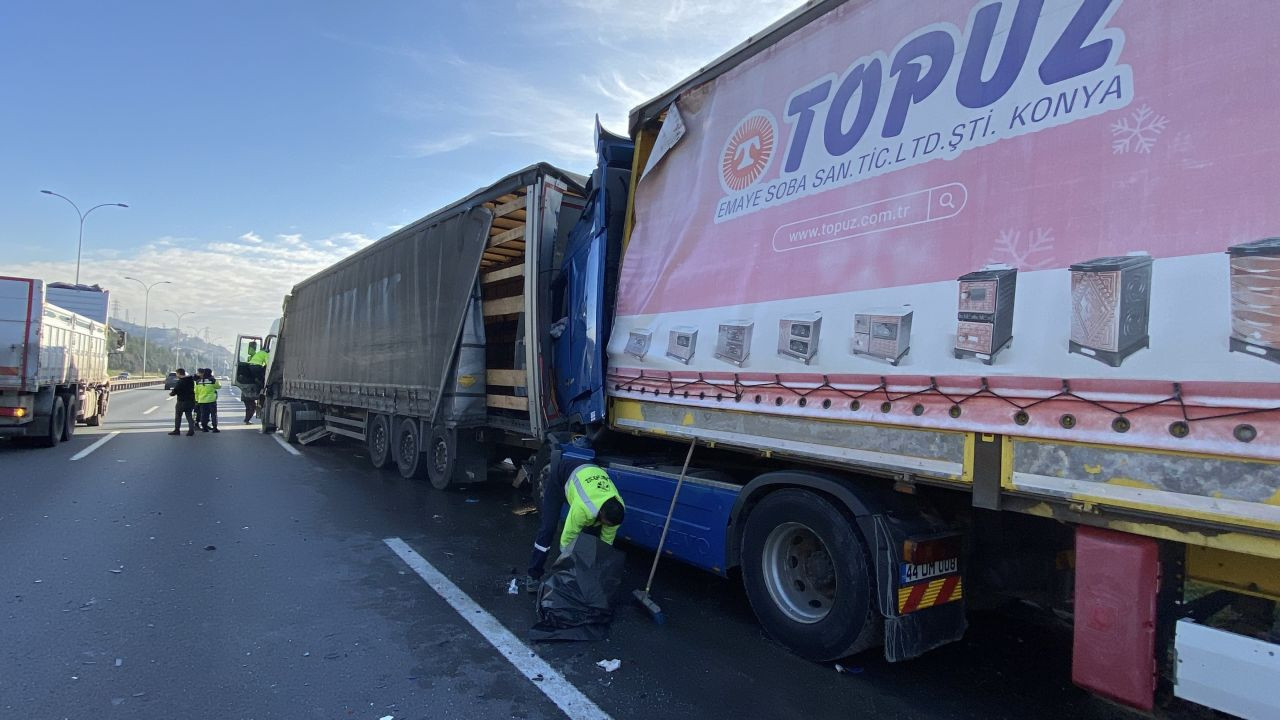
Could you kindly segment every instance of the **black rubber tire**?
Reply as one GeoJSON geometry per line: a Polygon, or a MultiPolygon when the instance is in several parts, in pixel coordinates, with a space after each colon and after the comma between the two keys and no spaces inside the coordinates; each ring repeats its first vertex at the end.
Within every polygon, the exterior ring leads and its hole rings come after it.
{"type": "Polygon", "coordinates": [[[394,452],[397,468],[401,476],[406,479],[417,479],[421,477],[427,464],[424,460],[418,422],[417,418],[401,418],[396,426],[394,452]]]}
{"type": "Polygon", "coordinates": [[[375,414],[370,417],[366,440],[370,461],[374,468],[381,469],[388,467],[393,461],[391,420],[387,415],[375,414]]]}
{"type": "Polygon", "coordinates": [[[298,440],[298,423],[296,415],[300,408],[299,404],[295,403],[287,403],[283,409],[283,413],[281,418],[280,431],[284,437],[285,441],[291,444],[297,444],[298,440]]]}
{"type": "Polygon", "coordinates": [[[66,406],[66,416],[61,438],[64,442],[69,441],[73,438],[76,426],[76,418],[78,410],[76,401],[73,397],[67,399],[66,406]]]}
{"type": "Polygon", "coordinates": [[[45,436],[33,439],[33,444],[47,448],[56,446],[61,440],[65,428],[66,410],[64,399],[60,396],[56,396],[53,401],[50,417],[49,429],[45,436]]]}
{"type": "MultiPolygon", "coordinates": [[[[267,407],[263,407],[256,410],[260,426],[260,432],[263,434],[274,434],[278,429],[276,425],[270,422],[269,415],[267,407]]],[[[275,401],[273,405],[279,404],[284,401],[275,401]]],[[[270,409],[274,410],[274,407],[270,409]]]]}
{"type": "Polygon", "coordinates": [[[458,444],[455,430],[446,427],[440,426],[432,429],[428,445],[423,449],[426,455],[425,462],[428,479],[433,487],[439,490],[445,490],[451,485],[458,457],[458,444]]]}
{"type": "Polygon", "coordinates": [[[883,630],[876,608],[874,581],[866,546],[848,517],[822,496],[802,489],[782,489],[770,494],[751,510],[744,526],[742,540],[742,575],[749,601],[757,618],[769,636],[798,655],[812,661],[827,662],[850,656],[879,644],[883,630]],[[824,545],[836,571],[834,599],[825,617],[811,623],[803,623],[789,617],[774,600],[767,585],[764,558],[765,543],[771,532],[783,523],[799,523],[807,527],[824,545]]]}

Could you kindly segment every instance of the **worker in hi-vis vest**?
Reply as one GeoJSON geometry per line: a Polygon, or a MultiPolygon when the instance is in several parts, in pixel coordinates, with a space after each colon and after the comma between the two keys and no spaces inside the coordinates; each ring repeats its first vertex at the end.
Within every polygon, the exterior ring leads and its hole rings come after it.
{"type": "Polygon", "coordinates": [[[248,363],[252,365],[264,366],[268,363],[269,354],[264,350],[259,349],[250,356],[248,363]]]}
{"type": "Polygon", "coordinates": [[[598,534],[603,542],[612,545],[625,515],[625,507],[617,490],[605,470],[595,465],[587,464],[576,467],[563,485],[552,479],[545,488],[540,510],[540,527],[534,545],[524,584],[528,592],[536,592],[544,571],[545,561],[559,521],[561,509],[566,501],[569,506],[569,511],[559,538],[559,550],[564,551],[581,533],[598,534]]]}

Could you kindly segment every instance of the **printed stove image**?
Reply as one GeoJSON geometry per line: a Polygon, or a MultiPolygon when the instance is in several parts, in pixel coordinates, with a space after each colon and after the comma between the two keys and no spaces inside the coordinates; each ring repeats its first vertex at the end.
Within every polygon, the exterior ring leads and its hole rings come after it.
{"type": "Polygon", "coordinates": [[[892,366],[897,366],[901,360],[910,351],[910,339],[913,311],[900,308],[876,308],[855,314],[851,350],[853,354],[873,357],[888,361],[892,366]]]}
{"type": "Polygon", "coordinates": [[[1231,321],[1230,351],[1254,355],[1280,364],[1280,238],[1268,238],[1230,247],[1228,253],[1230,257],[1231,321]]]}
{"type": "Polygon", "coordinates": [[[628,341],[625,350],[626,353],[631,355],[636,358],[643,360],[647,354],[652,340],[652,330],[645,328],[640,328],[630,331],[628,341]]]}
{"type": "Polygon", "coordinates": [[[1112,367],[1118,367],[1131,354],[1150,345],[1148,330],[1151,293],[1152,259],[1149,255],[1136,253],[1128,256],[1099,258],[1070,266],[1072,305],[1069,351],[1093,358],[1112,367]]]}
{"type": "Polygon", "coordinates": [[[821,314],[816,312],[787,315],[779,321],[778,355],[799,360],[808,365],[817,353],[821,323],[821,314]]]}
{"type": "Polygon", "coordinates": [[[685,325],[673,327],[669,332],[669,339],[666,356],[687,365],[694,355],[698,331],[696,327],[685,325]]]}
{"type": "Polygon", "coordinates": [[[993,364],[996,355],[1012,341],[1012,335],[1017,269],[1001,265],[989,265],[980,270],[960,276],[956,339],[954,354],[957,359],[976,358],[988,365],[993,364]]]}
{"type": "Polygon", "coordinates": [[[715,353],[715,357],[740,367],[744,365],[749,354],[754,324],[751,320],[740,319],[727,321],[719,324],[715,353]]]}

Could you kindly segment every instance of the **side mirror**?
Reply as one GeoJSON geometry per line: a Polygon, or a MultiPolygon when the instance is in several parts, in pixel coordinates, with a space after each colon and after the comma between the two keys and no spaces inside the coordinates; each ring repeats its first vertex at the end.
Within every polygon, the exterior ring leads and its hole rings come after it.
{"type": "Polygon", "coordinates": [[[272,335],[268,335],[265,339],[263,343],[262,349],[267,352],[271,352],[274,342],[273,342],[276,336],[272,335]]]}

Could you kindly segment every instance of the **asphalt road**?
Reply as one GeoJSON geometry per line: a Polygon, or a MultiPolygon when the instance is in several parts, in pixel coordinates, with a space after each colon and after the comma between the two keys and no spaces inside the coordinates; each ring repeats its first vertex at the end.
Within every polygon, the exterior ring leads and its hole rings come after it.
{"type": "MultiPolygon", "coordinates": [[[[968,638],[910,663],[888,664],[873,653],[847,661],[847,672],[798,659],[767,640],[755,623],[740,585],[674,565],[660,568],[655,594],[669,618],[657,627],[637,608],[622,606],[608,642],[533,646],[508,652],[520,659],[534,652],[568,682],[530,681],[383,541],[398,537],[478,604],[472,619],[490,617],[523,642],[535,618],[531,596],[507,594],[506,586],[525,560],[538,516],[512,514],[523,502],[502,480],[456,492],[441,492],[370,467],[358,444],[326,443],[291,453],[277,440],[240,423],[240,403],[223,391],[223,433],[170,437],[172,402],[161,390],[141,389],[113,395],[109,422],[53,449],[25,449],[0,441],[0,717],[7,718],[557,718],[566,716],[553,700],[577,693],[614,718],[916,718],[1116,718],[1132,716],[1069,685],[1069,635],[1025,617],[975,614],[968,638]],[[621,669],[606,674],[595,662],[621,659],[621,669]],[[80,459],[72,459],[106,436],[111,438],[80,459]]],[[[627,587],[642,585],[650,554],[630,548],[627,587]]]]}

